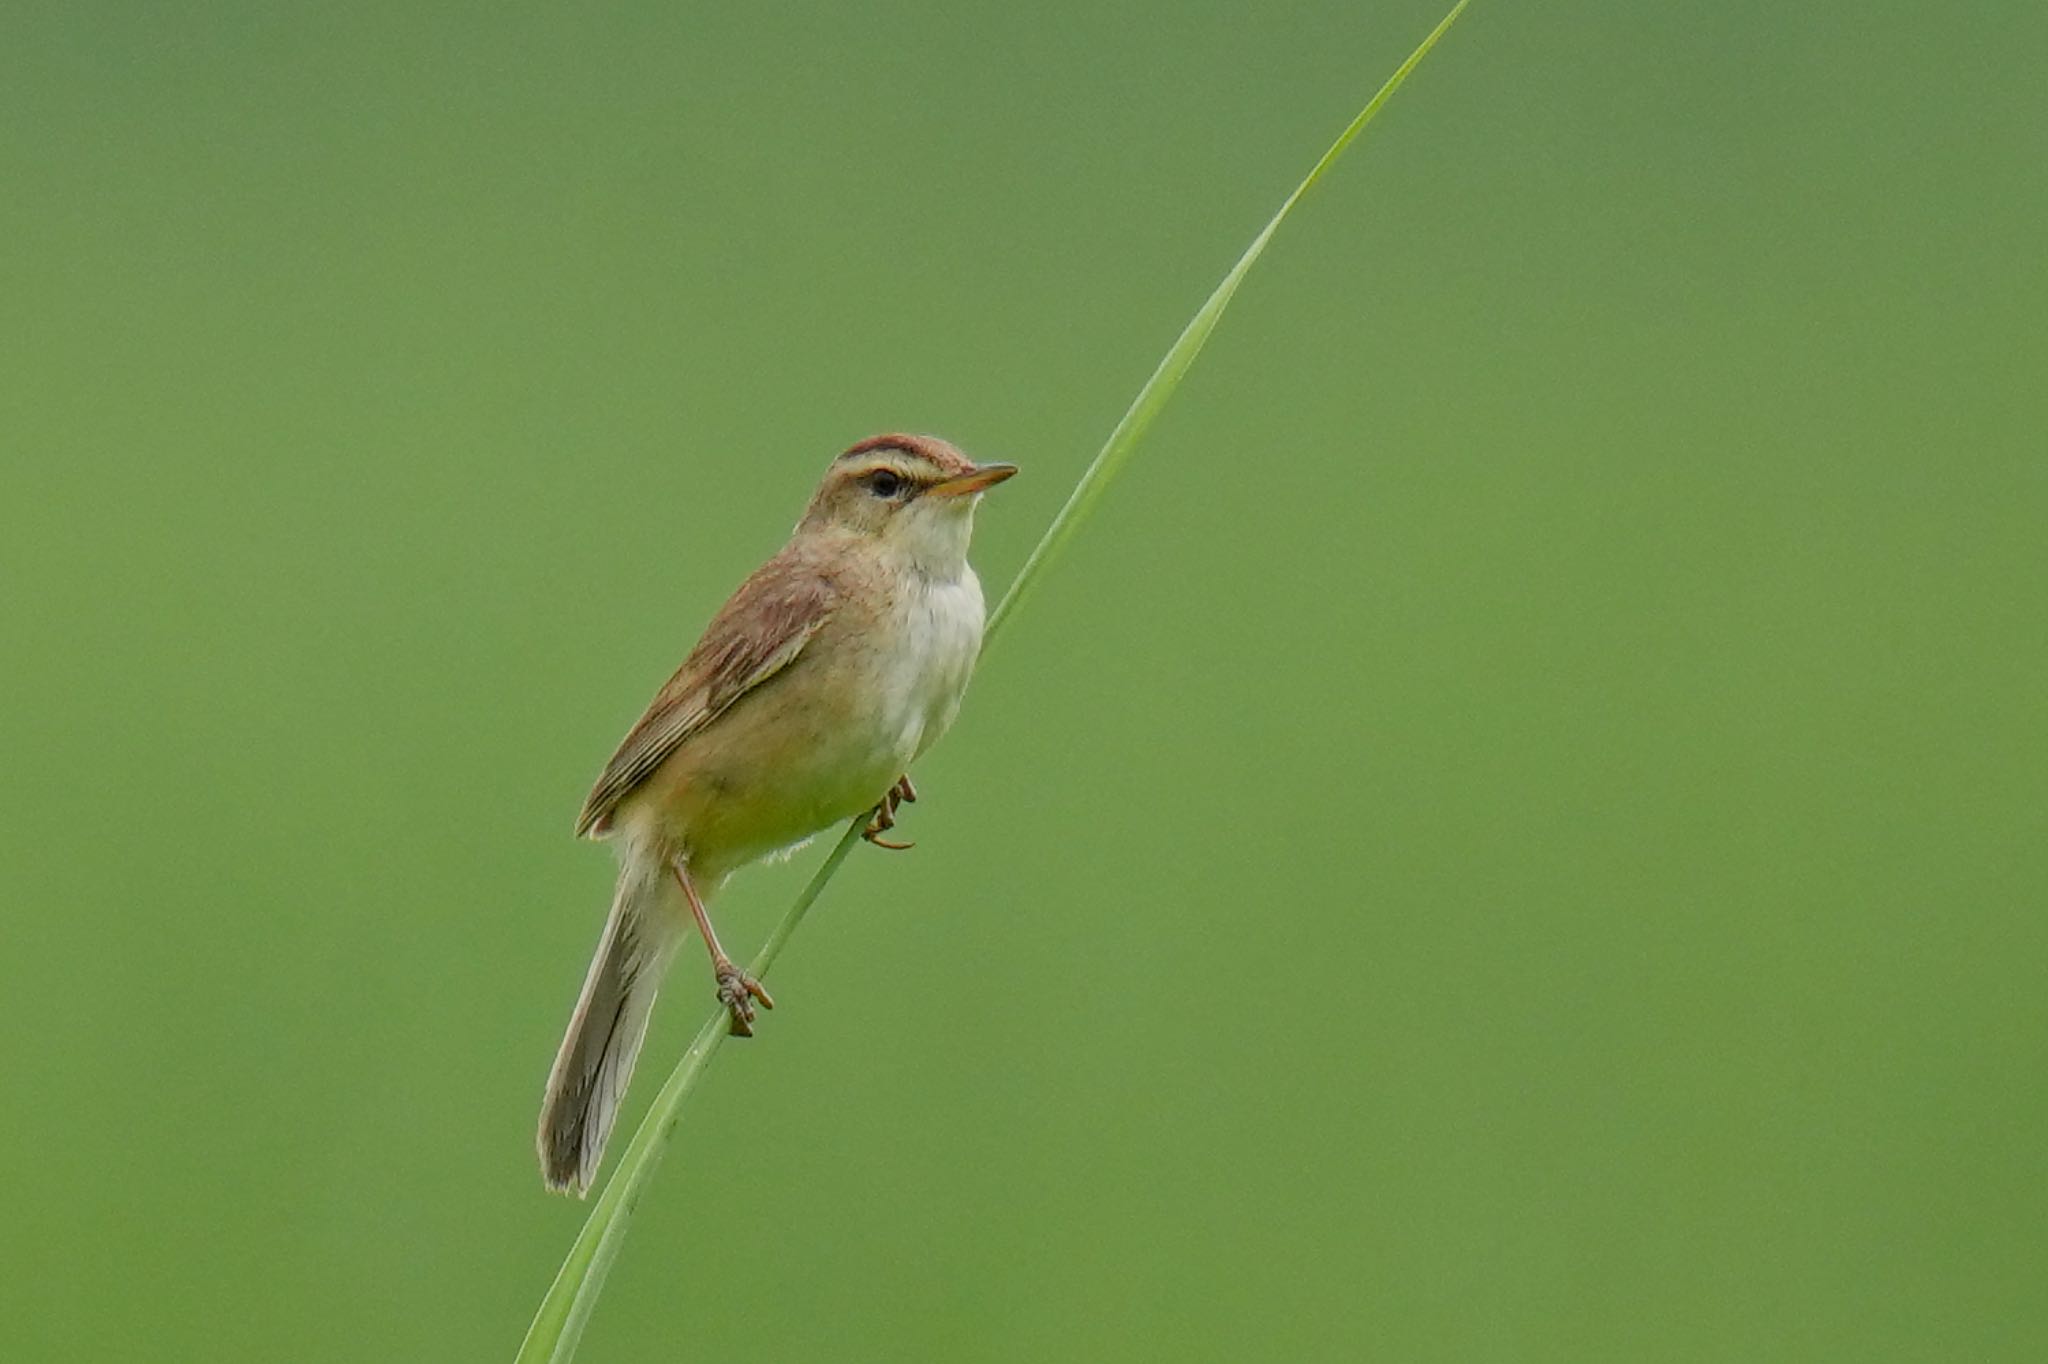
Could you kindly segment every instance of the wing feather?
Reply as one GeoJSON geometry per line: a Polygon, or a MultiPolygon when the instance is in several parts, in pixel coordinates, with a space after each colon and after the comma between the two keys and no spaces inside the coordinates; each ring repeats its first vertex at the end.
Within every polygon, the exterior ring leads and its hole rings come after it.
{"type": "Polygon", "coordinates": [[[613,810],[690,738],[711,724],[746,695],[790,667],[836,608],[840,596],[834,583],[819,567],[786,550],[749,577],[720,611],[681,667],[663,686],[607,764],[577,817],[578,836],[600,835],[608,830],[613,810]]]}

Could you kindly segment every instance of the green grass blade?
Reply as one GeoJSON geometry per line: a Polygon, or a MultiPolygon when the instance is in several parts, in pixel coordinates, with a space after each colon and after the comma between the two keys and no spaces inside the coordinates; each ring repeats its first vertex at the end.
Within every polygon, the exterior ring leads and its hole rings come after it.
{"type": "MultiPolygon", "coordinates": [[[[1460,0],[1373,96],[1275,212],[1174,342],[1081,478],[989,618],[984,646],[1013,615],[1043,571],[1061,552],[1193,364],[1246,275],[1296,204],[1329,170],[1465,9],[1470,0],[1460,0]]],[[[727,1034],[722,1009],[703,1025],[666,1081],[624,1151],[539,1308],[517,1356],[515,1364],[566,1364],[574,1355],[589,1316],[622,1243],[632,1215],[679,1122],[682,1105],[727,1034]]],[[[850,824],[765,943],[750,970],[763,978],[817,898],[848,856],[866,816],[850,824]]]]}
{"type": "MultiPolygon", "coordinates": [[[[591,1311],[618,1254],[635,1208],[672,1138],[685,1101],[708,1062],[728,1035],[726,1013],[722,1008],[701,1027],[653,1101],[600,1194],[535,1315],[516,1358],[517,1364],[565,1364],[573,1357],[591,1311]]],[[[857,820],[848,826],[749,966],[752,975],[763,979],[804,917],[850,851],[865,820],[857,820]]]]}
{"type": "Polygon", "coordinates": [[[992,613],[985,634],[983,650],[1024,601],[1041,573],[1060,553],[1120,469],[1197,358],[1244,278],[1297,203],[1321,180],[1461,14],[1470,0],[1460,0],[1389,78],[1282,203],[1180,334],[1110,435],[992,613]]]}

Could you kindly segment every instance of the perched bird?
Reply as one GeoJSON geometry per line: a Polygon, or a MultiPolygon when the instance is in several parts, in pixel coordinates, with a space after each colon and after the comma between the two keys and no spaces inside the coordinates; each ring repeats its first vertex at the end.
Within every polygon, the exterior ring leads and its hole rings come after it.
{"type": "Polygon", "coordinates": [[[750,1036],[756,1004],[772,1009],[773,999],[722,949],[706,908],[734,870],[871,810],[865,837],[885,848],[899,802],[916,800],[906,769],[953,721],[979,652],[986,610],[980,584],[966,557],[979,494],[1017,472],[1011,463],[978,464],[934,437],[890,434],[862,440],[833,461],[787,544],[737,589],[606,765],[575,823],[578,835],[614,841],[620,868],[611,910],[547,1084],[536,1140],[543,1174],[550,1189],[588,1191],[644,1038],[662,976],[692,925],[703,938],[732,1033],[750,1036]]]}

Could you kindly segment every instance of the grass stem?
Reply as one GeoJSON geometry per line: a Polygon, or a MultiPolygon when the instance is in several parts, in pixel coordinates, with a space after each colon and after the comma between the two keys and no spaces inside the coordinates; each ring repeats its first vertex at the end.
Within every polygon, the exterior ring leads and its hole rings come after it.
{"type": "MultiPolygon", "coordinates": [[[[1179,335],[1109,436],[991,614],[984,639],[984,651],[1027,598],[1038,579],[1064,549],[1193,364],[1244,278],[1294,207],[1331,168],[1460,15],[1470,0],[1460,0],[1390,77],[1289,194],[1179,335]]],[[[726,1014],[722,1009],[704,1023],[661,1088],[596,1201],[535,1316],[516,1359],[516,1364],[565,1364],[574,1354],[589,1316],[622,1243],[632,1215],[680,1120],[682,1106],[726,1035],[726,1014]]],[[[764,977],[823,890],[844,863],[865,821],[865,814],[849,824],[750,965],[754,976],[764,977]]]]}

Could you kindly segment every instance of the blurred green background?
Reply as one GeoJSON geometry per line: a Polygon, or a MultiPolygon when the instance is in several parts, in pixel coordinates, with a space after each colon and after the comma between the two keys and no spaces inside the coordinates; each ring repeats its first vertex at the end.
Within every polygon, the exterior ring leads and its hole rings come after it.
{"type": "MultiPolygon", "coordinates": [[[[2048,141],[2041,5],[1524,5],[1482,0],[1280,239],[1128,475],[989,660],[956,731],[920,768],[910,856],[859,853],[783,961],[763,1035],[720,1056],[593,1320],[585,1360],[2032,1360],[2048,1357],[2044,777],[2048,141]]],[[[611,864],[567,831],[593,773],[730,587],[777,544],[831,454],[873,430],[933,430],[1027,471],[985,506],[977,561],[1004,584],[1161,351],[1296,177],[1442,12],[1438,3],[299,7],[238,2],[202,7],[13,5],[1,45],[0,990],[2,1357],[11,1360],[507,1360],[585,1209],[541,1193],[530,1145],[540,1086],[601,921],[611,864]]],[[[752,948],[817,853],[740,879],[723,902],[728,941],[752,948]]],[[[711,1002],[694,962],[665,999],[629,1122],[711,1002]]]]}

